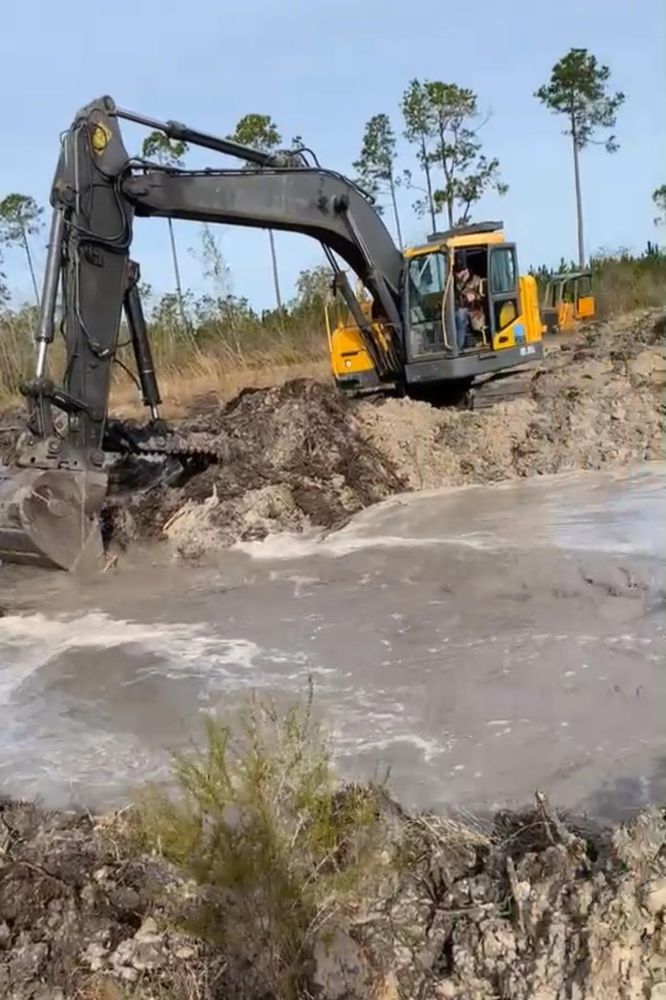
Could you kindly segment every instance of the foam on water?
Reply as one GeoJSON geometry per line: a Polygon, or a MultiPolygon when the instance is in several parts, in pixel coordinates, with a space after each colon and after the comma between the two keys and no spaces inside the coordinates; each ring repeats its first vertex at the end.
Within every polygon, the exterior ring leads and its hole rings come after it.
{"type": "Polygon", "coordinates": [[[270,535],[262,540],[236,543],[233,548],[259,560],[271,561],[301,559],[321,555],[339,558],[367,549],[421,548],[456,545],[482,551],[498,547],[496,541],[490,533],[477,532],[447,537],[406,537],[394,535],[376,536],[361,534],[362,527],[352,523],[351,530],[345,529],[329,534],[308,535],[289,533],[270,535]]]}
{"type": "Polygon", "coordinates": [[[304,654],[275,648],[264,648],[246,638],[226,637],[209,625],[194,623],[146,623],[114,618],[102,612],[91,612],[83,615],[48,618],[44,614],[10,615],[0,619],[0,705],[7,705],[18,686],[31,675],[74,652],[90,651],[93,665],[95,652],[115,650],[130,658],[135,665],[131,678],[117,683],[129,685],[155,675],[168,681],[198,675],[204,677],[208,688],[225,688],[267,687],[274,683],[275,671],[283,674],[285,665],[291,668],[287,676],[294,682],[302,682],[306,673],[320,673],[323,669],[304,654]]]}
{"type": "Polygon", "coordinates": [[[429,548],[437,546],[455,546],[484,552],[544,547],[606,553],[654,555],[666,553],[666,534],[661,507],[666,483],[666,463],[651,463],[648,468],[597,473],[579,471],[488,485],[471,485],[399,495],[356,514],[346,526],[335,532],[285,533],[271,535],[260,541],[239,542],[233,547],[256,560],[269,561],[300,560],[315,556],[341,558],[368,549],[429,548]]]}

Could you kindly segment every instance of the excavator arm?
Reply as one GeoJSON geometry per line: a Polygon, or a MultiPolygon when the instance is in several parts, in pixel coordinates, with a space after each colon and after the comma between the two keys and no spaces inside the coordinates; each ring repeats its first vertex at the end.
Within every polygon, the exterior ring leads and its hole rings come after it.
{"type": "Polygon", "coordinates": [[[53,212],[37,336],[36,377],[23,387],[29,410],[28,428],[17,444],[12,467],[0,474],[0,559],[72,568],[90,551],[99,552],[97,517],[107,488],[107,419],[112,367],[115,358],[123,308],[132,340],[143,397],[154,418],[158,417],[159,393],[138,292],[138,267],[130,258],[134,219],[139,216],[156,216],[288,231],[308,235],[321,243],[336,274],[336,283],[359,325],[380,377],[398,378],[405,352],[402,310],[403,257],[367,197],[344,176],[309,164],[303,152],[268,154],[170,122],[159,122],[118,108],[106,96],[82,108],[64,137],[51,193],[53,212]],[[244,160],[245,169],[192,171],[172,170],[129,157],[118,125],[123,118],[163,131],[169,136],[244,160]],[[337,262],[336,255],[349,265],[369,291],[383,317],[389,345],[378,344],[337,262]],[[56,304],[60,288],[62,305],[59,321],[65,341],[66,366],[59,386],[48,375],[48,350],[56,331],[56,304]],[[54,408],[67,417],[64,429],[54,424],[54,408]]]}

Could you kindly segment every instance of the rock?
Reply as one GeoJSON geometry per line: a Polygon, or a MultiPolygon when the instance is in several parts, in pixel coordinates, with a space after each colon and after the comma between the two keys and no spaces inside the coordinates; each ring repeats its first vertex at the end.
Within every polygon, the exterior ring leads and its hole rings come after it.
{"type": "Polygon", "coordinates": [[[195,957],[197,952],[195,948],[189,945],[182,945],[182,946],[175,948],[173,953],[175,957],[184,961],[189,961],[195,957]]]}
{"type": "Polygon", "coordinates": [[[107,948],[97,942],[91,942],[87,947],[82,956],[82,960],[86,963],[93,972],[98,971],[105,967],[109,953],[107,948]]]}
{"type": "Polygon", "coordinates": [[[656,915],[666,909],[666,877],[656,880],[648,884],[645,888],[645,905],[647,909],[652,915],[656,915]]]}
{"type": "Polygon", "coordinates": [[[139,971],[151,971],[162,967],[167,960],[164,943],[163,935],[157,931],[157,925],[153,917],[147,917],[133,938],[121,941],[112,955],[110,960],[113,968],[119,971],[125,968],[129,967],[139,971]]]}
{"type": "Polygon", "coordinates": [[[434,995],[436,1000],[456,1000],[457,992],[456,986],[452,981],[447,979],[439,982],[436,986],[434,995]]]}
{"type": "Polygon", "coordinates": [[[28,980],[39,980],[41,976],[41,969],[48,955],[48,945],[43,942],[24,944],[12,952],[9,964],[10,970],[10,981],[18,983],[28,980]]]}
{"type": "Polygon", "coordinates": [[[123,966],[117,970],[117,974],[123,981],[131,983],[136,982],[139,978],[139,972],[135,969],[129,966],[123,966]]]}
{"type": "Polygon", "coordinates": [[[0,950],[3,950],[7,948],[9,944],[11,936],[9,927],[6,922],[2,921],[0,924],[0,950]]]}
{"type": "Polygon", "coordinates": [[[313,958],[315,966],[312,982],[322,1000],[346,1000],[350,997],[365,997],[370,996],[372,980],[372,971],[365,956],[350,934],[341,929],[330,930],[321,932],[318,936],[313,949],[313,958]]]}
{"type": "Polygon", "coordinates": [[[145,918],[136,934],[134,939],[137,941],[148,941],[153,942],[156,938],[160,937],[158,930],[157,924],[154,918],[149,916],[145,918]]]}

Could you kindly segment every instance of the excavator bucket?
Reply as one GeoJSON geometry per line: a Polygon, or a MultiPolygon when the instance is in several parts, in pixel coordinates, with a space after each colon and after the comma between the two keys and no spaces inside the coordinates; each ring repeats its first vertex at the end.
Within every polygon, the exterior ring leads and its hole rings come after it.
{"type": "Polygon", "coordinates": [[[107,474],[103,472],[27,469],[15,469],[0,466],[0,562],[17,563],[67,570],[102,562],[103,550],[97,515],[107,490],[107,474]]]}

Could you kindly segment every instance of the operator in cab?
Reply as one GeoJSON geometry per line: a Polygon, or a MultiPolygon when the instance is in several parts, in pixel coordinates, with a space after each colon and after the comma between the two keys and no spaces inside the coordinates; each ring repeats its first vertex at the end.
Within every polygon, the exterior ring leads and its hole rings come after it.
{"type": "Polygon", "coordinates": [[[464,251],[459,251],[455,254],[454,263],[456,340],[458,349],[462,350],[474,346],[473,332],[483,333],[485,322],[484,301],[482,279],[471,271],[468,265],[467,257],[464,251]]]}

